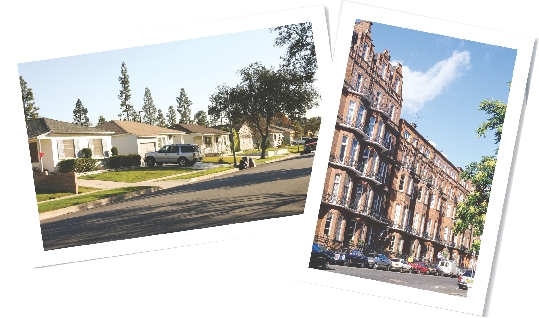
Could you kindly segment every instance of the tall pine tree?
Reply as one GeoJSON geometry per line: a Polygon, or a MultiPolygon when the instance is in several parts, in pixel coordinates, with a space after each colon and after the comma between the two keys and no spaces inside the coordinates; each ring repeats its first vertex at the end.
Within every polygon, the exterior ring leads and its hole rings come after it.
{"type": "Polygon", "coordinates": [[[99,116],[97,125],[98,125],[102,124],[106,122],[106,118],[105,120],[104,116],[100,115],[102,116],[99,116]]]}
{"type": "Polygon", "coordinates": [[[88,110],[82,104],[81,100],[79,98],[76,103],[76,105],[73,111],[73,123],[79,125],[88,127],[91,126],[88,115],[88,110]]]}
{"type": "Polygon", "coordinates": [[[195,124],[200,125],[198,126],[208,127],[208,120],[206,112],[202,110],[201,110],[196,113],[195,112],[194,118],[195,124]]]}
{"type": "Polygon", "coordinates": [[[156,119],[156,125],[163,128],[167,127],[167,123],[162,111],[160,110],[162,109],[158,109],[156,119]]]}
{"type": "Polygon", "coordinates": [[[191,118],[191,111],[192,101],[188,98],[184,88],[181,88],[181,90],[180,94],[176,99],[176,100],[178,104],[177,109],[179,113],[180,117],[178,121],[178,123],[183,124],[191,124],[194,122],[191,118]]]}
{"type": "Polygon", "coordinates": [[[126,62],[122,62],[121,71],[121,76],[117,79],[120,81],[121,87],[120,93],[118,97],[120,100],[120,104],[121,112],[119,113],[119,117],[124,120],[128,120],[137,121],[138,115],[135,110],[132,104],[130,104],[131,95],[130,90],[130,85],[129,76],[127,73],[127,69],[125,63],[126,62]]]}
{"type": "Polygon", "coordinates": [[[143,105],[142,109],[144,113],[143,120],[142,118],[143,123],[151,125],[155,125],[156,123],[157,110],[154,104],[152,96],[149,88],[145,88],[145,92],[143,101],[143,105]]]}
{"type": "Polygon", "coordinates": [[[24,110],[25,120],[26,121],[39,118],[38,112],[39,108],[35,106],[33,93],[31,88],[27,88],[27,83],[22,76],[19,76],[22,98],[23,106],[24,110]]]}
{"type": "Polygon", "coordinates": [[[176,115],[176,111],[172,105],[170,106],[169,106],[166,118],[167,123],[168,127],[171,127],[177,124],[176,115]]]}

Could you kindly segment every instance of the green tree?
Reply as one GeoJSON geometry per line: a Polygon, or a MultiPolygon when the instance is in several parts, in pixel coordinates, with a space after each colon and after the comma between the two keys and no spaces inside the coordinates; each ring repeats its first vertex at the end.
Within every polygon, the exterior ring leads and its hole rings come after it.
{"type": "Polygon", "coordinates": [[[99,116],[97,125],[98,125],[102,124],[106,122],[106,118],[105,120],[104,116],[99,116]]]}
{"type": "Polygon", "coordinates": [[[27,87],[27,83],[22,76],[19,76],[23,105],[25,120],[26,121],[39,118],[38,112],[39,108],[35,106],[34,98],[33,94],[32,89],[27,87]]]}
{"type": "Polygon", "coordinates": [[[258,62],[252,64],[238,72],[241,78],[241,110],[242,118],[258,131],[261,136],[261,158],[265,158],[265,151],[267,147],[267,142],[269,134],[269,128],[273,121],[279,113],[283,114],[293,121],[305,116],[307,110],[318,106],[319,92],[311,83],[304,80],[304,75],[289,68],[283,68],[276,70],[273,68],[267,68],[258,62]]]}
{"type": "Polygon", "coordinates": [[[168,110],[166,118],[166,122],[169,128],[177,124],[176,115],[176,111],[172,105],[170,105],[168,109],[168,110]]]}
{"type": "Polygon", "coordinates": [[[317,134],[320,128],[321,122],[321,117],[317,116],[317,117],[306,118],[305,123],[304,128],[306,132],[311,132],[311,134],[317,134]]]}
{"type": "MultiPolygon", "coordinates": [[[[233,132],[233,127],[242,121],[241,104],[245,99],[243,95],[244,91],[237,88],[232,88],[225,85],[220,85],[216,88],[216,92],[210,96],[210,106],[208,106],[208,114],[214,121],[225,119],[228,125],[228,132],[233,132]]],[[[237,166],[236,153],[236,146],[232,147],[234,166],[237,166]]],[[[231,135],[231,144],[235,146],[236,142],[237,136],[232,133],[231,135]]]]}
{"type": "Polygon", "coordinates": [[[76,103],[76,105],[73,111],[73,124],[75,124],[88,127],[92,125],[91,124],[89,120],[89,117],[87,116],[88,112],[87,108],[84,107],[80,99],[78,99],[76,103]]]}
{"type": "Polygon", "coordinates": [[[176,98],[177,104],[178,102],[177,110],[179,113],[180,117],[178,121],[178,123],[183,124],[191,124],[194,122],[191,118],[191,110],[192,102],[188,97],[186,93],[184,88],[181,88],[181,90],[180,95],[176,98]]]}
{"type": "Polygon", "coordinates": [[[146,87],[145,90],[143,101],[143,105],[142,109],[144,113],[143,119],[143,123],[151,125],[155,125],[156,123],[157,109],[154,104],[150,89],[146,87]]]}
{"type": "Polygon", "coordinates": [[[201,110],[196,113],[195,112],[194,118],[195,124],[205,127],[208,127],[208,120],[206,112],[202,110],[201,110]]]}
{"type": "MultiPolygon", "coordinates": [[[[472,186],[472,190],[464,201],[457,205],[457,219],[455,224],[454,233],[464,233],[468,228],[472,227],[474,236],[482,236],[490,197],[491,188],[497,162],[496,156],[483,156],[479,162],[473,162],[466,166],[465,170],[461,174],[462,179],[469,182],[472,186]]],[[[507,104],[497,100],[489,99],[481,102],[478,109],[485,112],[491,116],[487,121],[481,124],[476,131],[478,137],[485,137],[488,130],[494,131],[495,144],[500,143],[507,104]]],[[[480,245],[480,240],[476,240],[471,249],[475,251],[479,251],[480,245]]],[[[498,147],[494,153],[498,154],[498,147]]]]}
{"type": "Polygon", "coordinates": [[[305,23],[302,23],[276,27],[269,30],[272,32],[277,32],[278,36],[275,40],[275,45],[280,47],[287,46],[287,50],[285,55],[280,57],[283,61],[282,67],[296,70],[303,75],[303,80],[310,83],[314,82],[317,69],[317,62],[314,42],[313,37],[312,25],[309,21],[305,23]]]}
{"type": "Polygon", "coordinates": [[[156,125],[163,128],[167,127],[167,122],[161,110],[162,109],[158,109],[156,119],[156,125]]]}
{"type": "Polygon", "coordinates": [[[120,93],[118,96],[120,103],[121,112],[119,113],[119,117],[124,120],[137,121],[138,115],[133,106],[130,102],[131,97],[129,76],[127,70],[125,62],[122,62],[121,71],[121,75],[118,79],[121,85],[120,93]]]}

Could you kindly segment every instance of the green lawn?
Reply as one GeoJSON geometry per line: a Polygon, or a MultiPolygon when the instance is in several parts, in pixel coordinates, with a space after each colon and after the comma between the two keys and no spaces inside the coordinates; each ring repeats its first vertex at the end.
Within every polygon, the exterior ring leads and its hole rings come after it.
{"type": "MultiPolygon", "coordinates": [[[[61,192],[57,193],[51,192],[36,192],[36,196],[37,202],[45,201],[49,200],[63,197],[75,194],[71,192],[61,192]]],[[[97,188],[79,186],[78,189],[78,194],[81,194],[93,191],[100,190],[97,188]]]]}
{"type": "Polygon", "coordinates": [[[194,171],[190,168],[183,168],[176,166],[158,166],[154,167],[142,167],[136,169],[101,173],[82,176],[78,179],[93,180],[111,181],[118,182],[136,183],[138,182],[160,178],[194,171]]]}
{"type": "Polygon", "coordinates": [[[182,175],[175,177],[164,179],[167,181],[172,180],[185,179],[189,179],[206,175],[220,172],[229,170],[235,168],[232,166],[224,166],[226,167],[221,167],[205,170],[190,174],[186,175],[182,175]]]}
{"type": "Polygon", "coordinates": [[[73,206],[84,203],[98,200],[110,197],[144,189],[152,187],[142,186],[140,187],[128,187],[106,190],[96,192],[84,195],[80,195],[68,198],[45,202],[38,204],[38,211],[39,213],[56,210],[67,207],[73,206]]]}
{"type": "Polygon", "coordinates": [[[257,158],[256,157],[255,162],[265,162],[269,160],[272,160],[282,158],[287,156],[285,155],[278,155],[276,156],[270,156],[263,159],[259,158],[257,158]]]}
{"type": "MultiPolygon", "coordinates": [[[[223,159],[225,164],[233,164],[233,156],[226,156],[218,157],[220,156],[215,156],[213,157],[206,157],[202,159],[202,162],[205,163],[218,163],[218,162],[221,158],[223,159]]],[[[238,163],[241,158],[238,154],[237,157],[237,161],[238,163]]]]}

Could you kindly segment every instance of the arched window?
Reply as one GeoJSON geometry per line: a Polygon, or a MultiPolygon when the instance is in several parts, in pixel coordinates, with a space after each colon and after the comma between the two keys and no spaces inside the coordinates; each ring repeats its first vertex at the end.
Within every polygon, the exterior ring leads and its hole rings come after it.
{"type": "Polygon", "coordinates": [[[324,231],[324,235],[329,236],[331,227],[331,225],[333,217],[333,213],[331,212],[327,214],[325,225],[324,231]]]}

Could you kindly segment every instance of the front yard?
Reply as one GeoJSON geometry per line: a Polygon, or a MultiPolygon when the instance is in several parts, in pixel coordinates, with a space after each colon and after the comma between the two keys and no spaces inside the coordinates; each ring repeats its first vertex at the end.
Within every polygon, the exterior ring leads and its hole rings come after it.
{"type": "Polygon", "coordinates": [[[156,167],[143,167],[129,170],[105,172],[81,176],[78,177],[79,179],[90,180],[113,181],[118,182],[135,183],[155,179],[191,172],[194,170],[190,168],[183,168],[176,166],[158,166],[156,167]]]}

